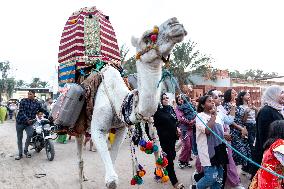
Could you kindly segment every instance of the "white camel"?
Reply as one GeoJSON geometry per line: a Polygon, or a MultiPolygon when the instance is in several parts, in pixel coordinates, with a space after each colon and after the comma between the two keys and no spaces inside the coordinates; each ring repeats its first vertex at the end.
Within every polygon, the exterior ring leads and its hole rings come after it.
{"type": "MultiPolygon", "coordinates": [[[[108,66],[101,70],[100,74],[102,75],[103,80],[98,89],[95,100],[95,103],[91,125],[91,130],[92,138],[96,145],[98,151],[105,166],[105,178],[106,188],[113,189],[117,187],[118,180],[118,176],[114,168],[115,163],[119,149],[127,133],[127,126],[124,115],[122,115],[122,105],[126,97],[131,93],[125,84],[119,72],[114,67],[108,66]],[[108,133],[111,128],[116,128],[116,136],[115,141],[110,151],[108,150],[106,134],[108,133]]],[[[154,34],[158,31],[157,38],[150,36],[153,34],[153,30],[146,31],[140,39],[136,38],[132,38],[132,43],[138,54],[136,63],[138,76],[138,91],[135,98],[138,103],[133,103],[132,111],[127,119],[133,123],[135,123],[152,116],[156,111],[159,103],[160,87],[157,86],[161,78],[162,68],[165,58],[169,55],[175,44],[181,42],[187,33],[182,24],[180,24],[176,18],[171,18],[162,24],[159,28],[155,28],[154,34]],[[150,43],[153,45],[149,47],[150,43]]],[[[82,149],[83,137],[79,136],[77,139],[78,155],[80,163],[80,171],[79,173],[81,188],[84,177],[83,168],[82,149]]]]}

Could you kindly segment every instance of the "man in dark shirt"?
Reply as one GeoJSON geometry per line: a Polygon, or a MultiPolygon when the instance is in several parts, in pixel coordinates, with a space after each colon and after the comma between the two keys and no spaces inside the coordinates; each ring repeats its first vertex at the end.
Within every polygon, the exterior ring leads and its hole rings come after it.
{"type": "MultiPolygon", "coordinates": [[[[23,148],[22,144],[23,134],[23,130],[25,130],[27,135],[27,138],[25,143],[24,152],[24,153],[28,159],[32,156],[31,155],[28,151],[28,147],[31,140],[31,138],[33,134],[33,126],[32,128],[33,121],[36,117],[36,115],[37,111],[42,110],[42,106],[35,98],[35,91],[31,89],[28,93],[28,98],[22,99],[19,106],[19,110],[18,114],[16,118],[16,123],[17,139],[19,154],[15,159],[15,160],[19,160],[22,158],[23,154],[23,148]]],[[[48,112],[44,111],[45,115],[48,116],[48,112]]]]}

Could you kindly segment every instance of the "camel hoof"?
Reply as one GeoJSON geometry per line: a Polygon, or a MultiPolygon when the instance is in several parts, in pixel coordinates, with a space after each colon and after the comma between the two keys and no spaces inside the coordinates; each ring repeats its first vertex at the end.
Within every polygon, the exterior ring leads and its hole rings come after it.
{"type": "Polygon", "coordinates": [[[107,189],[116,189],[117,188],[117,184],[116,181],[112,181],[106,184],[107,189]]]}

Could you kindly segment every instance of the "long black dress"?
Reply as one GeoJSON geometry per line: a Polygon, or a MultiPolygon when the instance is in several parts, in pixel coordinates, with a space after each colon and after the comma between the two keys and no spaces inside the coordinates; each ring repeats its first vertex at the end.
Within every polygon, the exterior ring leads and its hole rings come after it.
{"type": "MultiPolygon", "coordinates": [[[[253,156],[254,161],[255,161],[259,164],[261,164],[264,151],[264,150],[263,146],[266,141],[268,137],[269,129],[269,125],[274,121],[279,120],[283,120],[283,115],[277,110],[267,105],[265,105],[259,112],[256,119],[256,136],[255,153],[253,156]]],[[[255,165],[252,171],[252,176],[254,176],[258,169],[255,165]]]]}
{"type": "Polygon", "coordinates": [[[168,162],[168,166],[166,168],[168,172],[169,177],[172,184],[173,185],[174,185],[178,182],[174,169],[174,164],[173,162],[176,156],[175,147],[176,140],[178,140],[177,131],[177,119],[174,110],[171,106],[163,106],[162,108],[158,108],[154,116],[154,124],[157,130],[158,136],[159,136],[160,144],[162,149],[167,155],[168,162]]]}

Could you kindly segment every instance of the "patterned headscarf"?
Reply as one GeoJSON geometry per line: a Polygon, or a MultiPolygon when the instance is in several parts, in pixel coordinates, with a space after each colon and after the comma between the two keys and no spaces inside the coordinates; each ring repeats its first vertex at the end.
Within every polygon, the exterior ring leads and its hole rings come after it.
{"type": "Polygon", "coordinates": [[[281,93],[284,91],[280,86],[276,85],[271,85],[273,86],[269,86],[265,91],[262,97],[262,107],[266,105],[267,105],[277,110],[282,112],[284,107],[283,105],[279,103],[281,93]]]}

